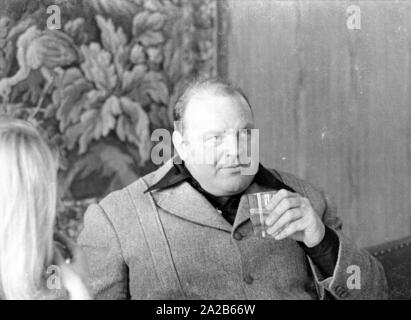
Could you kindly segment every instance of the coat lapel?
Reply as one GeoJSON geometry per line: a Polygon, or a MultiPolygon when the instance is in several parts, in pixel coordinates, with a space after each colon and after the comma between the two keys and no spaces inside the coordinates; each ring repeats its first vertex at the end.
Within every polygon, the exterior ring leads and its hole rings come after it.
{"type": "Polygon", "coordinates": [[[213,206],[209,203],[207,199],[198,192],[187,182],[182,182],[180,185],[163,190],[152,192],[154,200],[159,207],[168,212],[186,220],[202,225],[211,227],[226,231],[231,232],[232,227],[213,206]]]}
{"type": "MultiPolygon", "coordinates": [[[[198,192],[187,182],[183,182],[175,186],[162,190],[160,190],[151,192],[155,202],[159,207],[168,212],[186,220],[202,225],[211,227],[226,231],[231,233],[232,227],[222,216],[209,202],[205,197],[198,192]]],[[[159,181],[173,166],[173,158],[172,158],[156,171],[149,185],[153,185],[159,181]]]]}

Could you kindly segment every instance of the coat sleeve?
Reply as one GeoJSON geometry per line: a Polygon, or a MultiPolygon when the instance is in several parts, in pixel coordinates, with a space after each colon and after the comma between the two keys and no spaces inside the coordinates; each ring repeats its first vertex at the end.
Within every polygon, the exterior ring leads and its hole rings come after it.
{"type": "Polygon", "coordinates": [[[107,299],[111,300],[118,299],[129,299],[128,280],[128,271],[122,255],[120,244],[112,224],[101,206],[97,204],[91,204],[86,212],[84,219],[84,228],[79,237],[78,242],[86,254],[90,271],[89,285],[95,299],[107,299]]]}
{"type": "Polygon", "coordinates": [[[322,198],[324,204],[322,212],[316,212],[322,216],[322,222],[335,231],[339,240],[339,249],[337,262],[332,276],[327,278],[323,277],[310,258],[308,258],[317,286],[320,292],[320,298],[324,300],[325,291],[329,292],[335,299],[388,299],[388,286],[384,270],[380,262],[364,249],[360,249],[348,238],[342,232],[342,223],[340,219],[337,215],[337,211],[335,206],[327,196],[317,190],[309,184],[304,183],[304,188],[307,194],[317,193],[317,196],[322,198]]]}

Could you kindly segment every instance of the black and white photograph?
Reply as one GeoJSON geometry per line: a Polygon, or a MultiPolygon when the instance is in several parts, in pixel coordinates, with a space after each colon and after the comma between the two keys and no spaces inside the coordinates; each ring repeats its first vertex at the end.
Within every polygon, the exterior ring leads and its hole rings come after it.
{"type": "Polygon", "coordinates": [[[130,300],[150,302],[152,317],[169,319],[224,316],[260,318],[262,307],[276,306],[274,300],[411,300],[411,1],[361,0],[0,0],[0,300],[130,300]]]}

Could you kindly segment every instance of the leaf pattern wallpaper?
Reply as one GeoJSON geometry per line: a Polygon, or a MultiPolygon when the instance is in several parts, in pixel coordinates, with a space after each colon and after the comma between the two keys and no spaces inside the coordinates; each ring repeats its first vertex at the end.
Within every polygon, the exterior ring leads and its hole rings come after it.
{"type": "Polygon", "coordinates": [[[59,183],[60,200],[58,211],[58,226],[75,238],[81,228],[82,215],[89,204],[97,201],[112,191],[125,186],[146,173],[156,168],[149,159],[153,143],[150,138],[151,132],[157,128],[172,129],[172,105],[189,79],[198,76],[216,76],[216,56],[217,0],[114,0],[64,1],[0,0],[0,114],[26,119],[36,125],[58,151],[60,156],[59,183]],[[61,15],[61,28],[51,30],[46,27],[46,21],[50,15],[46,9],[52,5],[58,5],[61,15]]]}

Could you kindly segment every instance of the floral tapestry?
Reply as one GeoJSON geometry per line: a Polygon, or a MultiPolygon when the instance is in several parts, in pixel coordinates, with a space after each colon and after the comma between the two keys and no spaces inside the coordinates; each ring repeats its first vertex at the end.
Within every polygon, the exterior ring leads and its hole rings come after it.
{"type": "Polygon", "coordinates": [[[153,143],[150,138],[152,131],[158,128],[172,129],[172,105],[189,79],[198,76],[216,76],[217,60],[217,39],[216,34],[217,0],[114,0],[64,1],[0,0],[0,114],[26,119],[38,127],[57,149],[60,155],[59,190],[62,200],[59,206],[59,222],[71,236],[76,236],[84,209],[89,203],[97,201],[112,191],[123,187],[157,167],[149,160],[153,143]]]}

